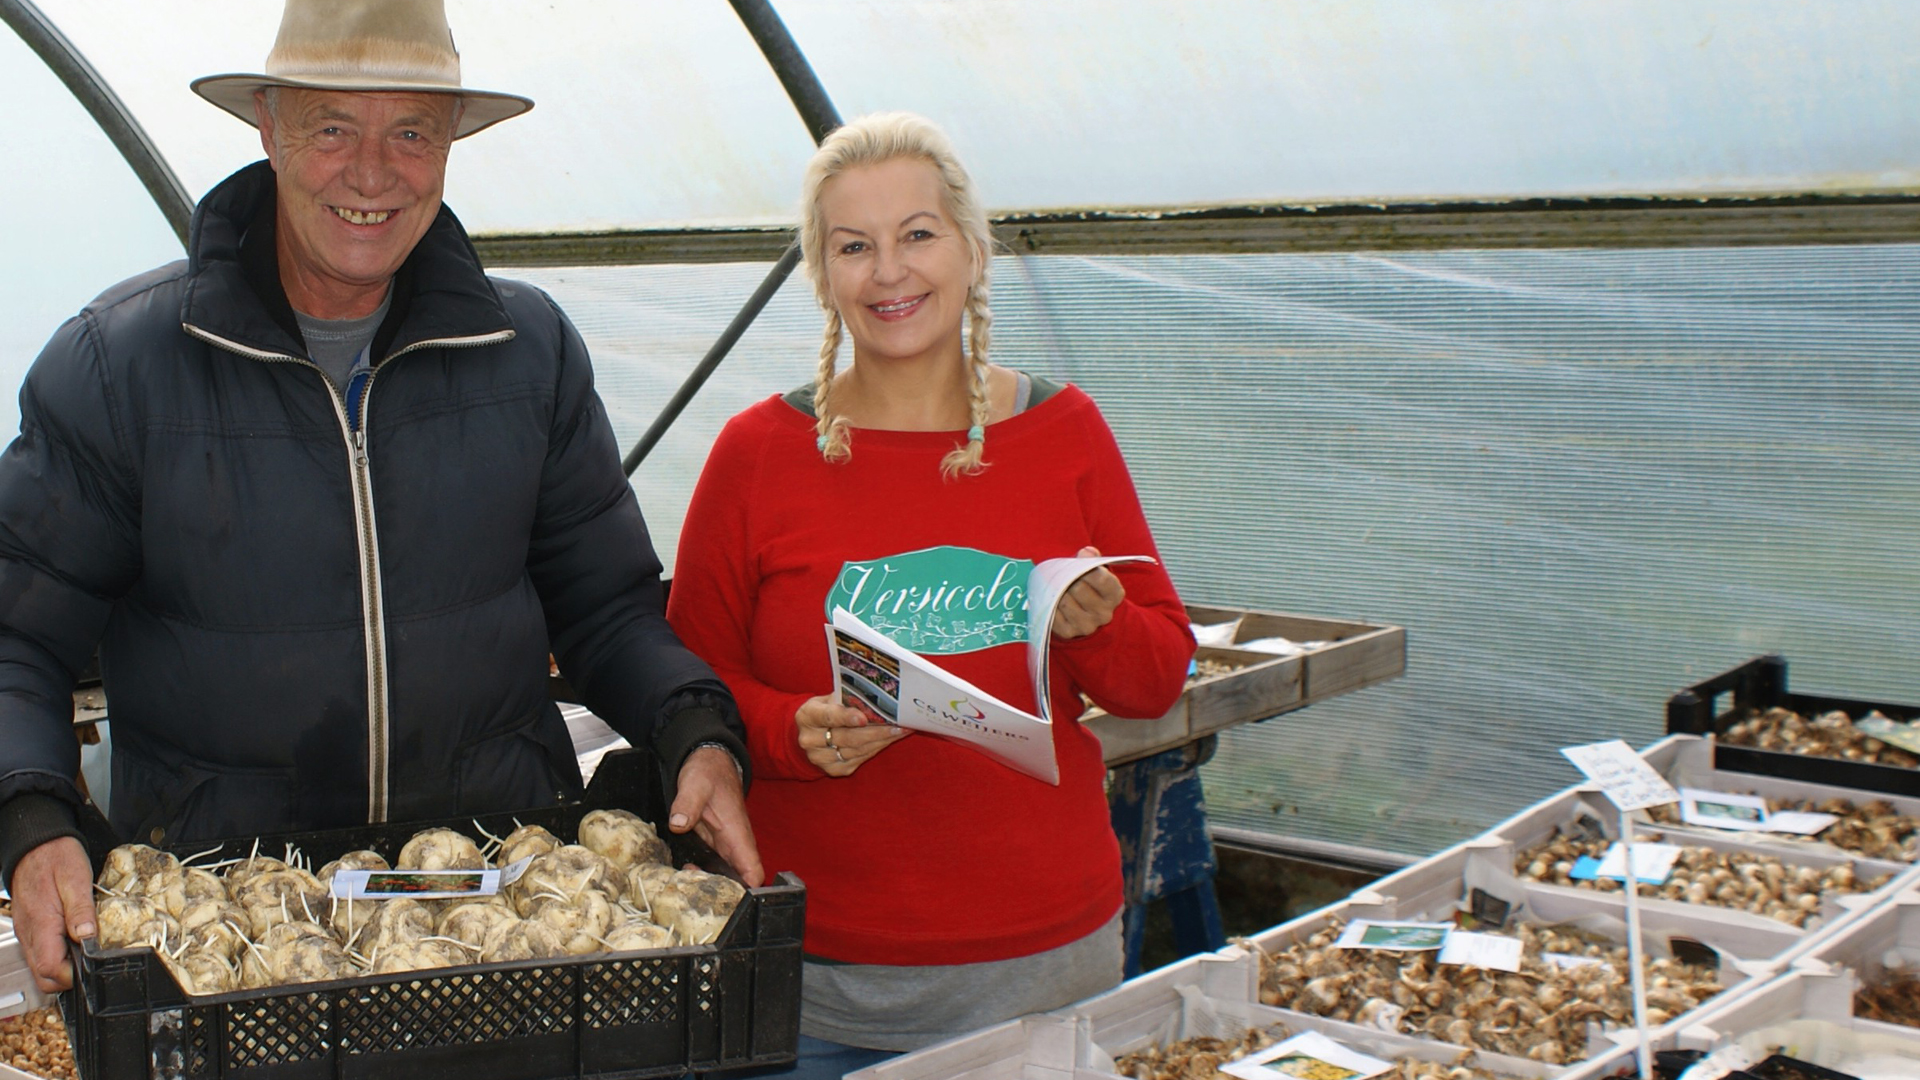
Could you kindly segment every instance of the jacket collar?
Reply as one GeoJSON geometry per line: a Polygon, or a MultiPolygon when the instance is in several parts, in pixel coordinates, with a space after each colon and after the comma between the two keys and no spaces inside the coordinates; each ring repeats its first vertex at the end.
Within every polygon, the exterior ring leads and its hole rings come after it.
{"type": "MultiPolygon", "coordinates": [[[[187,331],[251,353],[305,358],[308,354],[280,282],[273,242],[275,178],[268,161],[259,161],[240,170],[209,191],[200,201],[192,218],[188,246],[188,282],[180,318],[187,331]]],[[[375,339],[375,354],[384,360],[422,344],[512,335],[512,322],[459,221],[445,205],[394,278],[394,302],[375,339]]]]}

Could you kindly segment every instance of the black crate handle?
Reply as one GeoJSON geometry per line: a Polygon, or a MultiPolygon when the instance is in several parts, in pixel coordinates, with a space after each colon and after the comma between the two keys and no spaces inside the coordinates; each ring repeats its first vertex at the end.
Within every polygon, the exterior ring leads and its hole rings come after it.
{"type": "Polygon", "coordinates": [[[1778,654],[1767,654],[1753,659],[1728,671],[1681,691],[1670,698],[1667,707],[1667,730],[1669,734],[1711,734],[1722,730],[1715,725],[1718,719],[1770,708],[1781,703],[1787,692],[1787,660],[1778,654]],[[1714,708],[1719,695],[1729,692],[1733,695],[1732,706],[1722,713],[1714,708]]]}

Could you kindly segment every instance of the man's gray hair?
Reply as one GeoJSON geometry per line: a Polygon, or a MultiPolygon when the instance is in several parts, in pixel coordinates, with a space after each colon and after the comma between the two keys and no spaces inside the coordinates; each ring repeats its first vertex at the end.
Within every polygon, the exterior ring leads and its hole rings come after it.
{"type": "MultiPolygon", "coordinates": [[[[261,87],[265,107],[269,117],[273,120],[277,131],[279,118],[278,111],[280,92],[287,87],[276,85],[261,87]]],[[[454,106],[449,119],[449,133],[456,132],[465,106],[464,96],[453,94],[454,106]]]]}

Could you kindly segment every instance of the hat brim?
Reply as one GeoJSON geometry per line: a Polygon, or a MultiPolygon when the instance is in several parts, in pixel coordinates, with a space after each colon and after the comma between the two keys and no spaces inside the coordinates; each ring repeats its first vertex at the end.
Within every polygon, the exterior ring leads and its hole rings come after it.
{"type": "Polygon", "coordinates": [[[254,105],[255,92],[270,87],[280,87],[358,93],[444,93],[463,98],[461,117],[453,138],[464,138],[502,121],[525,113],[535,105],[531,99],[516,95],[451,86],[436,82],[339,77],[322,80],[305,80],[256,74],[226,74],[203,77],[192,82],[191,89],[201,97],[252,126],[257,126],[254,105]]]}

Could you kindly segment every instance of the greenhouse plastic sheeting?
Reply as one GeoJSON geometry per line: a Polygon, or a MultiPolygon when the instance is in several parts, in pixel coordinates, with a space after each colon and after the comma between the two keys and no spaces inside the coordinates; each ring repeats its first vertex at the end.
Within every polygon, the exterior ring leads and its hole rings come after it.
{"type": "MultiPolygon", "coordinates": [[[[1911,188],[1920,183],[1920,113],[1907,106],[1920,95],[1910,43],[1920,38],[1920,6],[1901,0],[1510,0],[1183,0],[1179,3],[1117,3],[1112,0],[774,0],[842,115],[908,107],[947,123],[995,208],[1008,210],[1634,194],[1911,188]]],[[[772,73],[725,0],[537,4],[447,0],[467,84],[531,95],[536,110],[460,146],[448,184],[449,199],[479,233],[790,222],[808,137],[772,73]]],[[[270,0],[36,0],[130,106],[194,197],[259,152],[252,131],[189,93],[192,77],[258,69],[273,39],[281,5],[270,0]]]]}
{"type": "MultiPolygon", "coordinates": [[[[1578,778],[1555,748],[1607,738],[1649,742],[1661,732],[1667,695],[1766,650],[1790,656],[1795,687],[1869,699],[1920,702],[1920,323],[1920,246],[1106,258],[997,259],[994,344],[999,362],[1072,379],[1101,403],[1129,459],[1166,562],[1185,599],[1407,626],[1407,677],[1228,734],[1204,778],[1215,823],[1417,854],[1470,834],[1578,778]]],[[[764,270],[757,266],[526,271],[580,322],[622,440],[636,437],[764,270]]],[[[808,289],[794,278],[635,478],[669,563],[692,484],[723,418],[757,399],[809,381],[821,323],[808,289]]]]}

